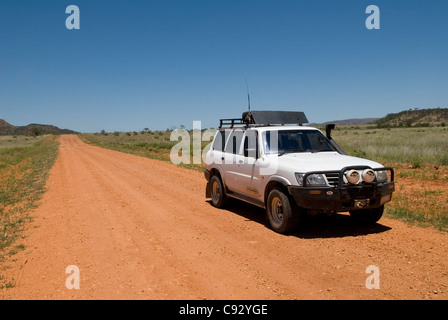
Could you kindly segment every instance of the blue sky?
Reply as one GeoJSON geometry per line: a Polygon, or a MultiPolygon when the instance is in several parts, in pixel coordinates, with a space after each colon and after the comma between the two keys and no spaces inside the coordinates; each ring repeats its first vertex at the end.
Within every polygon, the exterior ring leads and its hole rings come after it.
{"type": "Polygon", "coordinates": [[[182,125],[191,128],[193,120],[201,120],[203,129],[216,126],[219,118],[239,117],[247,108],[246,78],[249,85],[252,110],[293,110],[304,111],[312,123],[351,118],[379,117],[411,108],[448,107],[448,1],[444,0],[312,0],[152,0],[140,1],[88,0],[44,0],[38,1],[0,0],[0,117],[15,125],[43,123],[85,132],[140,130],[147,127],[155,131],[182,125]],[[67,30],[65,8],[73,4],[80,8],[80,30],[67,30]],[[380,7],[380,30],[368,30],[365,26],[367,5],[380,7]]]}

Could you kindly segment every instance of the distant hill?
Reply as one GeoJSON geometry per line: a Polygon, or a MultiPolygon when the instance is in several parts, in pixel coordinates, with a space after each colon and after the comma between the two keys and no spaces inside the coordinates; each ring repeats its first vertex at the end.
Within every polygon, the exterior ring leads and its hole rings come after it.
{"type": "Polygon", "coordinates": [[[358,125],[371,124],[375,122],[381,118],[360,118],[358,119],[352,119],[340,120],[330,121],[323,123],[318,123],[320,124],[315,123],[311,123],[310,126],[323,126],[327,124],[346,125],[358,125]]]}
{"type": "Polygon", "coordinates": [[[26,126],[15,126],[10,124],[4,120],[0,119],[0,135],[31,135],[31,136],[47,134],[74,134],[79,133],[72,130],[66,129],[61,129],[55,126],[51,125],[34,124],[30,124],[26,126]]]}
{"type": "Polygon", "coordinates": [[[347,125],[362,125],[369,124],[376,125],[380,128],[397,127],[414,127],[437,126],[441,125],[443,126],[448,125],[448,108],[433,108],[431,109],[411,109],[396,113],[389,114],[382,118],[367,118],[351,119],[330,121],[322,123],[311,123],[310,126],[325,126],[326,124],[347,125]]]}
{"type": "Polygon", "coordinates": [[[448,122],[448,108],[434,108],[430,109],[411,109],[397,113],[388,114],[387,116],[376,121],[375,122],[378,127],[418,127],[436,125],[441,125],[445,126],[448,122]]]}
{"type": "Polygon", "coordinates": [[[0,135],[9,135],[13,133],[15,127],[8,123],[4,120],[0,119],[0,135]]]}

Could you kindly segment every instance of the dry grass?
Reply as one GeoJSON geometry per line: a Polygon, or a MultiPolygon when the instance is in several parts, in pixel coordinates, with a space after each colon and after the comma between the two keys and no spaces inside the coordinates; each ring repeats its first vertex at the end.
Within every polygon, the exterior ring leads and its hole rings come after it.
{"type": "Polygon", "coordinates": [[[0,136],[0,149],[14,148],[30,146],[41,140],[45,138],[46,136],[35,137],[27,136],[0,136]]]}
{"type": "Polygon", "coordinates": [[[343,149],[349,154],[375,160],[379,162],[409,163],[416,167],[426,164],[441,165],[448,165],[448,128],[444,127],[397,128],[390,129],[380,129],[369,126],[342,126],[336,128],[333,134],[334,138],[343,149]]]}

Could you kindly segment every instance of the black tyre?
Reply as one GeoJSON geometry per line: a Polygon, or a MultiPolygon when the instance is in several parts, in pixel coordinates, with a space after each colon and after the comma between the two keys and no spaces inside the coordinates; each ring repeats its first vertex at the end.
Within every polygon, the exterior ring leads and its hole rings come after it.
{"type": "Polygon", "coordinates": [[[217,207],[218,208],[223,208],[227,203],[228,199],[225,193],[223,184],[219,176],[217,175],[213,175],[210,181],[210,191],[211,199],[213,206],[217,207]]]}
{"type": "Polygon", "coordinates": [[[350,216],[355,220],[358,222],[371,224],[375,223],[380,220],[383,214],[384,210],[384,206],[381,206],[381,207],[369,209],[356,210],[350,211],[350,216]]]}
{"type": "Polygon", "coordinates": [[[298,227],[300,220],[300,211],[296,206],[284,192],[278,189],[274,189],[270,191],[268,196],[266,205],[267,209],[267,217],[270,225],[274,231],[281,233],[287,233],[298,227]]]}

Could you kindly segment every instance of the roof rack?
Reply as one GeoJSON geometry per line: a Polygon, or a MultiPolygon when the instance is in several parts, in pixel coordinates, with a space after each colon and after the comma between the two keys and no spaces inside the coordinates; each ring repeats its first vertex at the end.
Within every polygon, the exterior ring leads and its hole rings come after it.
{"type": "Polygon", "coordinates": [[[251,111],[242,113],[242,118],[226,119],[221,119],[219,128],[223,128],[223,126],[228,126],[232,128],[237,125],[240,126],[253,126],[257,125],[259,126],[280,125],[291,124],[302,125],[305,123],[309,123],[304,113],[305,112],[285,111],[251,111]]]}
{"type": "Polygon", "coordinates": [[[222,128],[224,126],[228,126],[231,128],[232,128],[236,125],[242,125],[247,126],[248,124],[241,118],[237,118],[233,119],[220,119],[220,127],[218,128],[222,128]]]}

